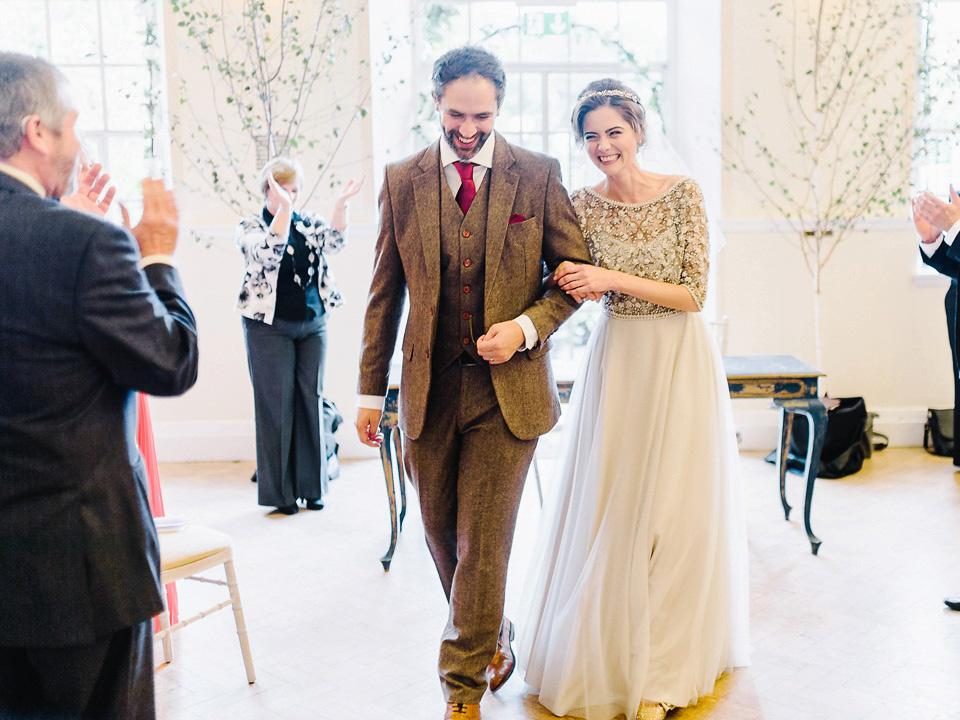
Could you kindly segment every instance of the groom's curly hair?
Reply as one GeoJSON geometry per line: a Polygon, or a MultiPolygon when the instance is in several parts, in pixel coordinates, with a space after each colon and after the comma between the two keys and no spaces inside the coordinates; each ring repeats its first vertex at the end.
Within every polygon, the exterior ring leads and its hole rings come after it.
{"type": "Polygon", "coordinates": [[[449,51],[435,61],[432,74],[433,94],[437,101],[441,98],[446,84],[463,77],[475,75],[488,79],[493,83],[496,93],[497,106],[500,108],[504,99],[506,79],[503,67],[499,59],[492,53],[478,46],[463,46],[449,51]]]}

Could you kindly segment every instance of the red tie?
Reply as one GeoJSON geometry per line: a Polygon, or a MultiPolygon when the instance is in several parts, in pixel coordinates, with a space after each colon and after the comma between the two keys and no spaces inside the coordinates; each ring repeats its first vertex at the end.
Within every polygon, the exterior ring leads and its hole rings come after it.
{"type": "Polygon", "coordinates": [[[474,164],[471,162],[463,162],[457,161],[454,164],[461,179],[461,185],[455,199],[465,216],[466,215],[476,195],[476,188],[473,177],[473,172],[474,164]]]}

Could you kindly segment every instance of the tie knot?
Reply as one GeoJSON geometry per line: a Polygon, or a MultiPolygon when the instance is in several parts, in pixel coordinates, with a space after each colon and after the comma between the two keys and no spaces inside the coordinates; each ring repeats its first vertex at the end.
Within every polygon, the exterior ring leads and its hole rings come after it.
{"type": "Polygon", "coordinates": [[[462,181],[473,180],[473,171],[474,163],[468,162],[456,161],[454,164],[462,181]]]}

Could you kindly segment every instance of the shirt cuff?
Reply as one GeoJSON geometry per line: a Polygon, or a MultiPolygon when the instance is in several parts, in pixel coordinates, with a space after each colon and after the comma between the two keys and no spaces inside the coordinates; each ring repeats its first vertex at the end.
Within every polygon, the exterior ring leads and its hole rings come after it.
{"type": "Polygon", "coordinates": [[[365,409],[378,410],[382,412],[384,404],[385,398],[384,396],[363,395],[357,395],[357,404],[359,409],[365,409]]]}
{"type": "Polygon", "coordinates": [[[928,257],[932,257],[940,246],[944,243],[944,237],[941,233],[934,241],[927,243],[921,241],[919,244],[922,252],[928,257]]]}
{"type": "Polygon", "coordinates": [[[531,319],[526,314],[522,314],[513,320],[518,323],[523,331],[525,342],[521,350],[530,350],[536,345],[539,339],[538,333],[531,319]]]}
{"type": "Polygon", "coordinates": [[[155,254],[142,257],[137,266],[142,269],[149,265],[156,264],[164,264],[172,266],[176,266],[172,256],[167,254],[155,254]]]}
{"type": "Polygon", "coordinates": [[[960,221],[957,221],[945,234],[945,239],[950,245],[954,242],[960,234],[960,221]]]}

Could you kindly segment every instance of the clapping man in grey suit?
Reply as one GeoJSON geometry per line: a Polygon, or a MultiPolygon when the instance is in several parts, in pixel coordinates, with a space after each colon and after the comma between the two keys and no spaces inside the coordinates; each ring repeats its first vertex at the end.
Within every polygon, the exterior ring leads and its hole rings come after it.
{"type": "Polygon", "coordinates": [[[503,617],[505,579],[520,497],[538,437],[551,429],[559,417],[557,390],[548,358],[549,336],[576,310],[576,301],[543,283],[542,263],[552,270],[563,261],[589,263],[587,250],[556,160],[512,145],[492,129],[504,96],[505,75],[498,59],[480,48],[462,47],[443,55],[434,65],[433,90],[442,130],[442,138],[416,154],[387,167],[380,197],[380,227],[364,329],[359,385],[360,403],[356,426],[362,442],[379,445],[378,427],[406,292],[411,306],[402,343],[403,365],[400,392],[400,426],[404,435],[406,469],[418,491],[426,538],[449,603],[449,616],[441,641],[439,673],[447,704],[445,718],[468,720],[479,717],[479,702],[488,685],[495,692],[513,672],[512,624],[503,617]]]}
{"type": "Polygon", "coordinates": [[[158,541],[148,506],[146,471],[135,444],[135,389],[155,395],[175,395],[190,389],[197,377],[197,330],[171,259],[178,233],[176,206],[161,181],[144,180],[144,216],[131,234],[96,217],[104,208],[93,199],[80,204],[92,213],[79,212],[58,203],[75,181],[79,144],[74,127],[78,116],[61,73],[44,60],[0,52],[0,718],[147,720],[154,718],[151,617],[161,610],[158,541]]]}

